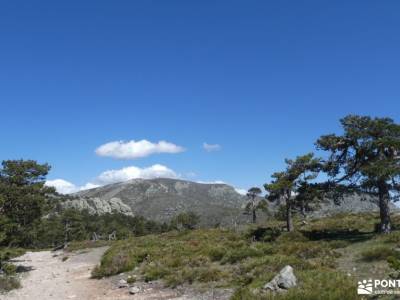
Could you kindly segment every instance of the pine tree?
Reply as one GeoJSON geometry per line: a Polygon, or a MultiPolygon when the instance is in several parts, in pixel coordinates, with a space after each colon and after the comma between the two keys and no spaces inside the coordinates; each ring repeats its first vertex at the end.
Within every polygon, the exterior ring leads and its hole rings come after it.
{"type": "Polygon", "coordinates": [[[379,198],[380,218],[380,231],[383,233],[390,233],[391,227],[389,201],[395,201],[399,199],[400,191],[400,125],[395,123],[391,118],[373,118],[366,116],[349,115],[340,120],[344,132],[341,136],[333,134],[321,136],[316,143],[318,148],[322,150],[329,151],[330,155],[325,165],[325,169],[335,184],[344,184],[351,188],[357,188],[364,192],[375,195],[379,198]]]}
{"type": "Polygon", "coordinates": [[[281,172],[277,172],[272,175],[272,182],[264,185],[265,188],[269,194],[267,198],[272,201],[277,201],[284,200],[286,208],[286,217],[287,229],[289,232],[294,230],[294,227],[292,217],[292,211],[298,197],[300,188],[310,181],[316,178],[320,170],[321,164],[320,158],[315,158],[313,152],[302,156],[298,156],[295,160],[286,159],[285,161],[287,165],[286,170],[281,172]]]}

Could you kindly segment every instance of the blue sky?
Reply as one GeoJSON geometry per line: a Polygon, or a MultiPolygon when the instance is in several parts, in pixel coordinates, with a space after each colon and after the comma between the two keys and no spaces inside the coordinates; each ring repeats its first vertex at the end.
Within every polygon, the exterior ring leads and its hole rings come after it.
{"type": "Polygon", "coordinates": [[[149,167],[160,164],[177,176],[198,181],[223,181],[240,188],[264,184],[273,172],[282,169],[284,159],[314,150],[313,143],[319,135],[339,131],[338,119],[350,113],[392,117],[399,122],[400,96],[400,17],[400,2],[396,1],[95,1],[15,1],[0,1],[0,98],[1,104],[0,159],[28,158],[50,163],[53,167],[48,179],[64,179],[78,187],[90,182],[99,182],[101,172],[135,166],[134,172],[150,171],[149,167]],[[161,140],[185,149],[176,153],[158,153],[138,158],[120,159],[96,154],[95,150],[106,143],[131,140],[152,142],[155,153],[161,140]],[[217,151],[205,151],[203,143],[221,146],[217,151]]]}

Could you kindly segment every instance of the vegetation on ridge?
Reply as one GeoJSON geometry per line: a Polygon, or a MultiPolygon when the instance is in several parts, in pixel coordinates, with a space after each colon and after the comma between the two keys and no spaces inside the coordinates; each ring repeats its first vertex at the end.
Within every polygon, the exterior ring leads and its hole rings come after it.
{"type": "MultiPolygon", "coordinates": [[[[239,232],[228,229],[204,229],[169,232],[157,235],[149,235],[116,242],[104,255],[100,265],[92,271],[93,277],[98,278],[124,273],[128,275],[134,275],[137,280],[151,281],[161,279],[169,286],[173,287],[184,284],[190,284],[200,287],[223,287],[235,289],[234,299],[358,299],[356,292],[357,278],[366,278],[372,275],[386,277],[393,272],[387,262],[388,258],[396,254],[395,247],[400,243],[399,232],[395,231],[392,235],[382,236],[375,232],[375,228],[379,222],[379,215],[375,213],[341,214],[322,219],[309,220],[307,224],[303,223],[301,218],[295,217],[293,221],[298,230],[292,232],[280,231],[284,223],[271,218],[265,225],[252,225],[239,232]],[[263,285],[274,277],[279,270],[286,265],[292,265],[299,280],[299,285],[286,293],[278,296],[272,296],[262,291],[263,285]],[[366,256],[365,249],[383,248],[388,249],[381,256],[372,258],[366,256]],[[355,254],[350,259],[348,252],[355,254]]],[[[400,217],[396,216],[392,219],[396,229],[400,227],[400,217]]]]}

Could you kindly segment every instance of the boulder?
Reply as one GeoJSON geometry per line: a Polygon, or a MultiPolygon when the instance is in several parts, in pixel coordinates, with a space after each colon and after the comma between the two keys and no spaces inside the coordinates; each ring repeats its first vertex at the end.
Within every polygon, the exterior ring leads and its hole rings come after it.
{"type": "Polygon", "coordinates": [[[287,265],[269,282],[265,284],[264,289],[269,290],[276,292],[279,292],[284,291],[293,287],[297,285],[297,279],[293,272],[293,268],[291,266],[287,265]]]}

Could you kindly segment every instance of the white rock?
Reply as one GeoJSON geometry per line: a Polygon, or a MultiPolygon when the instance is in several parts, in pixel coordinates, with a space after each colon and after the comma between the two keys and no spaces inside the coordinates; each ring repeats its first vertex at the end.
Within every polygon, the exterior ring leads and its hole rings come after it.
{"type": "Polygon", "coordinates": [[[129,286],[126,280],[122,279],[120,279],[118,283],[118,287],[121,288],[125,288],[129,286]]]}
{"type": "Polygon", "coordinates": [[[140,288],[139,288],[135,286],[133,288],[132,286],[129,290],[129,293],[132,294],[136,294],[140,292],[140,288]]]}
{"type": "Polygon", "coordinates": [[[286,290],[293,287],[297,285],[297,279],[293,272],[293,268],[292,267],[288,265],[283,268],[271,281],[264,286],[264,289],[268,289],[273,291],[277,291],[277,292],[286,290]]]}

